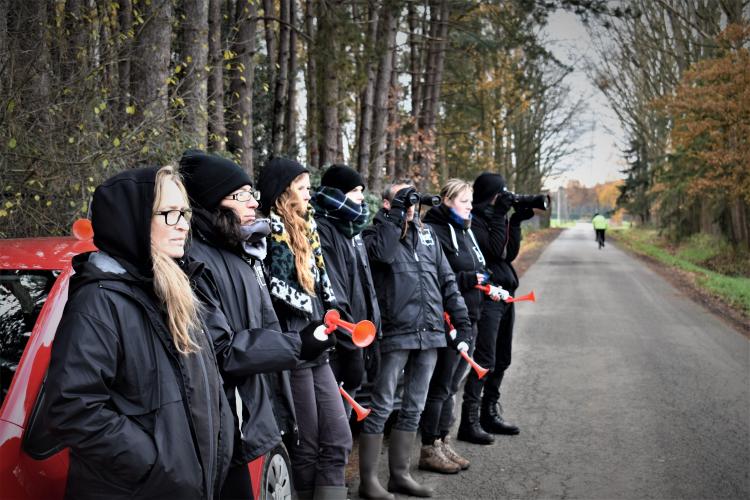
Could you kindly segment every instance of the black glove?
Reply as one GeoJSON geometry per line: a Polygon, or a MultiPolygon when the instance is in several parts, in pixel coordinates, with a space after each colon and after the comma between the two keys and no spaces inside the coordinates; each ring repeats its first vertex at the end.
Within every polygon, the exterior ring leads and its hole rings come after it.
{"type": "Polygon", "coordinates": [[[322,322],[312,322],[299,333],[302,342],[300,359],[304,361],[310,361],[315,359],[328,349],[334,347],[337,342],[335,334],[326,335],[326,339],[321,341],[316,338],[314,334],[315,330],[320,327],[322,331],[325,327],[322,322]]]}
{"type": "Polygon", "coordinates": [[[519,226],[523,220],[524,221],[533,218],[535,214],[533,209],[529,207],[524,207],[522,208],[517,208],[511,216],[510,219],[510,224],[514,226],[519,226]]]}
{"type": "Polygon", "coordinates": [[[402,226],[408,210],[412,205],[410,198],[412,194],[417,192],[415,188],[411,186],[403,188],[396,193],[390,204],[390,208],[388,213],[388,217],[392,222],[398,226],[402,226]]]}
{"type": "Polygon", "coordinates": [[[509,211],[513,204],[514,196],[512,192],[504,190],[499,193],[495,199],[493,206],[495,207],[495,211],[501,214],[505,214],[509,211]]]}

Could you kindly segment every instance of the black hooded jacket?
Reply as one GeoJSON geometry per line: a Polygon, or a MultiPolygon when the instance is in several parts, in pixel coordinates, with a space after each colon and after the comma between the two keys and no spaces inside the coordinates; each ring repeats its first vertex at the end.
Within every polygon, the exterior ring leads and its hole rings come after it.
{"type": "Polygon", "coordinates": [[[487,262],[487,268],[491,274],[490,282],[499,285],[513,295],[518,286],[518,277],[512,265],[512,261],[517,257],[520,247],[520,243],[522,238],[520,226],[511,224],[507,215],[491,204],[486,203],[475,205],[472,211],[472,230],[479,244],[480,249],[487,262]]]}
{"type": "MultiPolygon", "coordinates": [[[[204,263],[206,268],[199,283],[199,295],[205,301],[215,303],[221,312],[206,319],[207,328],[212,337],[217,357],[224,379],[224,387],[231,406],[235,409],[235,388],[239,392],[243,409],[241,433],[236,433],[234,464],[245,463],[269,451],[282,442],[282,434],[295,431],[294,411],[288,377],[280,371],[296,368],[302,342],[296,332],[282,332],[267,289],[261,262],[251,259],[240,248],[232,249],[224,247],[221,236],[213,228],[210,212],[194,206],[193,229],[193,240],[189,250],[190,256],[204,263]]],[[[240,416],[234,411],[235,423],[239,426],[240,416]]]]}
{"type": "MultiPolygon", "coordinates": [[[[373,322],[379,332],[381,324],[380,309],[377,300],[366,249],[360,234],[351,239],[344,235],[328,218],[316,214],[319,235],[328,273],[342,319],[349,322],[355,322],[366,319],[373,322]]],[[[338,343],[336,348],[350,350],[356,349],[349,335],[342,334],[337,330],[338,343]]]]}
{"type": "MultiPolygon", "coordinates": [[[[156,168],[122,172],[96,189],[92,208],[95,243],[101,251],[78,256],[74,261],[75,275],[71,278],[69,298],[55,338],[45,387],[44,426],[71,452],[66,498],[211,498],[218,495],[231,458],[233,438],[232,421],[210,341],[202,330],[193,334],[200,350],[184,356],[177,351],[165,320],[165,311],[153,288],[150,253],[150,226],[156,168]]],[[[200,273],[202,265],[184,265],[191,280],[200,273]]]]}
{"type": "Polygon", "coordinates": [[[455,276],[432,230],[427,226],[419,230],[412,222],[405,237],[400,239],[401,229],[388,219],[385,210],[381,209],[374,218],[373,225],[365,229],[363,236],[370,260],[374,284],[381,310],[383,335],[380,348],[383,353],[399,349],[425,349],[445,347],[446,343],[443,313],[448,312],[457,331],[459,339],[469,341],[473,335],[466,306],[457,286],[455,276]]]}
{"type": "Polygon", "coordinates": [[[485,260],[475,241],[470,228],[466,228],[450,215],[450,209],[442,204],[436,207],[432,207],[425,215],[424,222],[430,225],[437,237],[456,277],[457,284],[466,304],[472,323],[478,321],[482,308],[484,293],[474,287],[478,284],[477,273],[486,273],[485,260]]]}

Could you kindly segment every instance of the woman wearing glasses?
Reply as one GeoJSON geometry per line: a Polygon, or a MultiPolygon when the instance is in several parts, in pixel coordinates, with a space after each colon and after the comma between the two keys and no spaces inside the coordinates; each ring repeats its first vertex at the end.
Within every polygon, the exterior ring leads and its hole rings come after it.
{"type": "MultiPolygon", "coordinates": [[[[287,375],[281,372],[296,367],[300,356],[300,338],[296,332],[282,333],[265,281],[262,263],[266,255],[266,237],[270,232],[269,220],[256,217],[259,193],[253,189],[251,179],[239,165],[227,159],[200,151],[185,152],[180,162],[188,193],[194,205],[193,236],[190,255],[207,266],[199,285],[202,299],[218,305],[223,314],[210,317],[207,321],[224,379],[225,390],[233,408],[237,406],[236,393],[241,398],[242,414],[235,414],[236,424],[242,431],[236,435],[233,462],[221,498],[252,498],[247,463],[280,445],[283,435],[293,433],[295,426],[292,398],[287,375]]],[[[318,356],[320,350],[311,354],[305,351],[302,356],[318,356]]]]}
{"type": "Polygon", "coordinates": [[[54,341],[45,390],[44,426],[59,439],[61,447],[70,447],[70,465],[65,498],[212,498],[218,495],[232,452],[232,421],[210,341],[201,327],[200,307],[190,285],[200,268],[182,260],[189,227],[190,210],[183,185],[174,170],[168,167],[128,170],[105,181],[94,193],[92,205],[93,240],[99,251],[78,255],[74,260],[75,275],[70,280],[69,298],[54,341]]]}
{"type": "MultiPolygon", "coordinates": [[[[327,273],[310,199],[310,177],[307,169],[295,161],[282,158],[274,158],[267,163],[259,175],[258,186],[261,192],[261,209],[271,217],[272,232],[267,262],[270,278],[270,290],[277,313],[285,328],[299,331],[308,323],[321,322],[324,312],[335,305],[335,299],[327,273]]],[[[300,499],[309,498],[335,500],[348,498],[344,478],[344,471],[352,445],[351,433],[341,397],[326,352],[310,362],[302,363],[290,374],[300,440],[291,449],[293,480],[300,499]]],[[[329,335],[322,344],[331,348],[335,343],[335,335],[329,335]]],[[[303,343],[315,338],[302,330],[301,336],[303,343]]]]}

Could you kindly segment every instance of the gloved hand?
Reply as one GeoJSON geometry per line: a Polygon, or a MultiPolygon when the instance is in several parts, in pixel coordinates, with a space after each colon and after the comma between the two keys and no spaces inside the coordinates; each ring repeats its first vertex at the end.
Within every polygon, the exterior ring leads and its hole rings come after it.
{"type": "Polygon", "coordinates": [[[505,215],[509,211],[513,204],[514,197],[513,193],[504,189],[496,197],[493,206],[495,207],[495,211],[505,215]]]}
{"type": "Polygon", "coordinates": [[[335,346],[337,342],[335,334],[327,335],[325,332],[326,326],[321,322],[312,322],[303,329],[299,334],[302,342],[300,359],[304,361],[310,361],[315,359],[326,350],[335,346]]]}
{"type": "Polygon", "coordinates": [[[507,299],[510,295],[508,291],[499,286],[490,285],[490,289],[489,296],[495,302],[503,300],[503,301],[507,299]]]}
{"type": "Polygon", "coordinates": [[[514,226],[519,226],[523,220],[527,220],[533,218],[535,214],[533,209],[528,207],[524,207],[522,208],[517,208],[511,216],[510,219],[510,224],[514,226]]]}
{"type": "Polygon", "coordinates": [[[454,327],[449,333],[449,337],[453,348],[458,352],[462,351],[467,352],[469,348],[469,343],[471,339],[467,339],[459,336],[457,331],[454,327]]]}
{"type": "Polygon", "coordinates": [[[409,186],[398,191],[391,202],[388,216],[390,220],[400,227],[403,223],[406,216],[406,213],[412,204],[409,198],[412,193],[416,193],[416,188],[409,186]]]}

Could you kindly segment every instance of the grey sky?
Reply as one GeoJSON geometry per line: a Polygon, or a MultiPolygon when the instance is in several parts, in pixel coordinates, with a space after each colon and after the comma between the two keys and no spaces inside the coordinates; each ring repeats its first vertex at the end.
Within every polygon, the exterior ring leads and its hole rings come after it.
{"type": "Polygon", "coordinates": [[[583,25],[573,13],[558,11],[550,17],[548,25],[544,31],[548,40],[547,47],[561,61],[575,66],[575,71],[565,79],[571,87],[573,96],[586,96],[588,103],[588,109],[580,119],[589,128],[579,139],[576,145],[582,151],[564,160],[562,167],[566,168],[566,172],[560,176],[547,181],[546,187],[554,189],[572,179],[576,179],[588,186],[624,177],[619,171],[625,166],[617,145],[623,142],[624,133],[603,95],[588,79],[583,70],[584,59],[597,57],[592,42],[583,25]]]}

